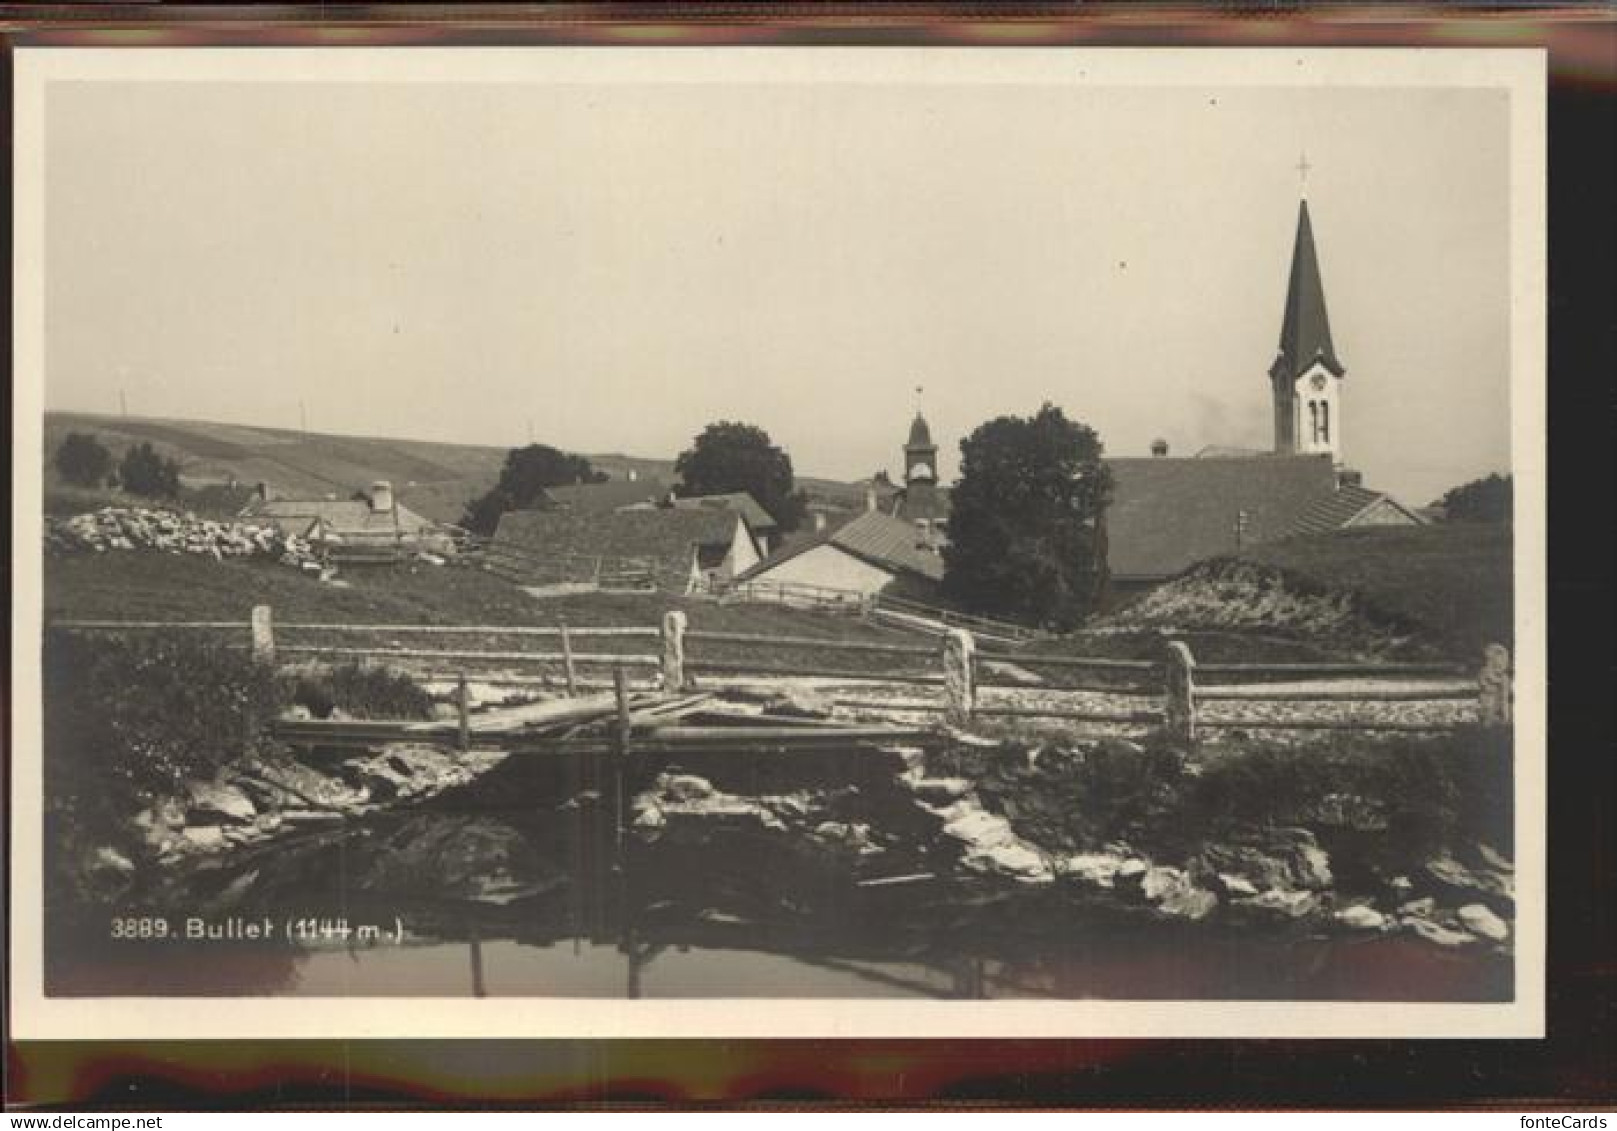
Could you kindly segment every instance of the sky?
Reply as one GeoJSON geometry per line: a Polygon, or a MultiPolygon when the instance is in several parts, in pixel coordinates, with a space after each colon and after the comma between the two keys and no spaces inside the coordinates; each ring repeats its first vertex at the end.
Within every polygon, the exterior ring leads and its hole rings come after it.
{"type": "Polygon", "coordinates": [[[1371,484],[1418,505],[1475,476],[1509,469],[1509,165],[1506,95],[1482,88],[811,84],[101,82],[52,83],[46,101],[46,402],[49,409],[118,412],[121,390],[131,414],[287,427],[345,433],[511,446],[532,438],[569,450],[673,458],[710,420],[744,420],[764,427],[804,474],[849,479],[902,468],[899,450],[918,402],[931,423],[945,480],[955,475],[959,439],[985,420],[1053,403],[1098,431],[1109,455],[1145,455],[1156,436],[1186,456],[1206,445],[1270,446],[1267,369],[1275,355],[1306,154],[1306,186],[1337,353],[1344,364],[1342,454],[1371,484]]]}

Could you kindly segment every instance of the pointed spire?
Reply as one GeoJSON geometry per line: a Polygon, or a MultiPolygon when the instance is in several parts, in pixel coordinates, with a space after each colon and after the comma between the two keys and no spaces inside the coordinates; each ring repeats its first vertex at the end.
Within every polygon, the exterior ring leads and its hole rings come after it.
{"type": "Polygon", "coordinates": [[[1279,349],[1278,366],[1283,365],[1286,376],[1294,380],[1318,359],[1339,377],[1345,371],[1334,351],[1307,201],[1300,202],[1299,215],[1279,349]]]}

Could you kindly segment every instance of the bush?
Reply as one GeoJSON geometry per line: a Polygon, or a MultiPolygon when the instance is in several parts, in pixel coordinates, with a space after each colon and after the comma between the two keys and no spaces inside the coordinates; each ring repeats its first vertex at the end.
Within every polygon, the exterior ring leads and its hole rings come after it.
{"type": "Polygon", "coordinates": [[[47,811],[57,823],[54,844],[123,841],[127,820],[146,802],[174,794],[186,778],[210,776],[225,763],[268,748],[268,729],[281,705],[274,671],[216,643],[169,634],[117,638],[48,631],[43,649],[44,767],[47,811]]]}
{"type": "Polygon", "coordinates": [[[1390,857],[1426,855],[1463,842],[1480,840],[1509,852],[1512,799],[1511,751],[1508,738],[1469,728],[1447,734],[1424,736],[1341,735],[1295,744],[1258,740],[1211,760],[1188,795],[1181,828],[1202,835],[1220,836],[1243,827],[1271,824],[1321,827],[1340,821],[1344,805],[1385,825],[1375,836],[1380,849],[1390,857]]]}
{"type": "Polygon", "coordinates": [[[129,448],[119,466],[119,478],[121,486],[130,493],[157,498],[177,498],[180,492],[179,465],[175,460],[162,458],[149,442],[129,448]]]}
{"type": "Polygon", "coordinates": [[[302,671],[291,679],[289,696],[293,703],[306,707],[315,717],[328,718],[334,709],[340,709],[349,717],[363,719],[426,719],[432,716],[432,698],[409,675],[388,668],[351,662],[344,664],[302,671]]]}
{"type": "Polygon", "coordinates": [[[99,442],[94,435],[74,432],[67,435],[58,449],[54,460],[57,471],[67,483],[82,487],[93,487],[101,485],[105,480],[112,467],[112,457],[108,449],[99,442]]]}

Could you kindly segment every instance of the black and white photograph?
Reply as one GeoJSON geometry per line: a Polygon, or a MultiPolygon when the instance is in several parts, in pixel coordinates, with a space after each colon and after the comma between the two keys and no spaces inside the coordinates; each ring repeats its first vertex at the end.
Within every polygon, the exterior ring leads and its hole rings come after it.
{"type": "Polygon", "coordinates": [[[217,1035],[651,1035],[1530,1036],[1543,1030],[1543,56],[1529,51],[756,49],[196,50],[16,52],[12,889],[19,1032],[217,1035]]]}

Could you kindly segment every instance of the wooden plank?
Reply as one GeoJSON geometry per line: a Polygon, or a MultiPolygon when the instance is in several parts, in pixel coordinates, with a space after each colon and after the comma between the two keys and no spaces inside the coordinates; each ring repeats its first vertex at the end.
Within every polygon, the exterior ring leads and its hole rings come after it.
{"type": "Polygon", "coordinates": [[[1391,689],[1384,690],[1341,688],[1311,690],[1301,689],[1269,689],[1260,684],[1247,686],[1197,686],[1197,698],[1206,701],[1307,702],[1412,702],[1477,700],[1477,688],[1391,689]]]}
{"type": "Polygon", "coordinates": [[[1441,663],[1383,663],[1379,664],[1322,662],[1311,663],[1197,663],[1197,672],[1202,675],[1245,674],[1287,676],[1293,678],[1307,674],[1330,676],[1354,676],[1368,678],[1417,675],[1466,677],[1474,673],[1460,665],[1441,663]]]}
{"type": "Polygon", "coordinates": [[[1086,711],[1054,708],[1024,707],[983,707],[979,706],[974,713],[980,716],[1010,717],[1054,718],[1093,722],[1133,724],[1154,724],[1163,722],[1163,711],[1118,712],[1086,711]]]}
{"type": "Polygon", "coordinates": [[[1158,697],[1161,693],[1161,687],[1147,687],[1135,684],[1110,685],[1094,683],[1072,683],[1064,684],[1042,683],[1033,684],[1010,681],[988,681],[978,680],[977,688],[1008,691],[1101,694],[1125,697],[1158,697]]]}
{"type": "Polygon", "coordinates": [[[947,708],[943,703],[934,701],[893,701],[842,699],[837,699],[832,701],[835,706],[853,709],[885,710],[915,712],[944,713],[947,708]]]}
{"type": "Polygon", "coordinates": [[[916,729],[890,726],[844,726],[832,728],[805,728],[782,726],[682,726],[657,729],[647,738],[646,743],[685,746],[709,744],[784,743],[851,743],[874,740],[894,740],[919,733],[916,729]]]}
{"type": "MultiPolygon", "coordinates": [[[[50,621],[45,625],[46,629],[61,629],[77,631],[172,630],[239,630],[251,627],[251,620],[196,622],[158,621],[114,621],[68,619],[50,621]]],[[[282,629],[288,626],[276,625],[282,629]]]]}
{"type": "MultiPolygon", "coordinates": [[[[406,658],[466,659],[507,662],[514,661],[538,661],[565,662],[564,654],[558,652],[498,651],[443,649],[372,648],[318,645],[279,646],[278,651],[284,653],[406,658]]],[[[660,666],[660,658],[630,653],[573,653],[573,660],[578,663],[609,664],[619,663],[640,666],[660,666]]]]}
{"type": "Polygon", "coordinates": [[[686,640],[746,644],[770,647],[787,647],[820,648],[848,651],[936,658],[941,655],[941,648],[916,645],[905,645],[858,641],[847,641],[807,637],[793,637],[695,630],[686,632],[686,640]]]}
{"type": "MultiPolygon", "coordinates": [[[[277,630],[321,631],[359,633],[473,634],[545,637],[561,637],[561,626],[412,625],[285,623],[277,622],[277,630]]],[[[584,627],[568,625],[566,629],[570,636],[657,638],[661,633],[657,627],[626,626],[584,627]]],[[[228,627],[245,627],[245,622],[232,622],[228,627]]],[[[106,622],[115,625],[121,622],[106,622]]]]}
{"type": "Polygon", "coordinates": [[[892,683],[941,685],[944,679],[942,675],[860,671],[845,669],[818,668],[712,661],[697,661],[689,665],[698,676],[704,673],[718,673],[763,676],[793,676],[803,678],[853,679],[892,683]]]}
{"type": "Polygon", "coordinates": [[[1090,657],[1047,656],[1022,653],[985,652],[978,653],[980,659],[1010,662],[1027,668],[1048,667],[1145,672],[1156,672],[1161,670],[1163,665],[1157,662],[1090,657]]]}
{"type": "Polygon", "coordinates": [[[1320,730],[1347,730],[1365,732],[1385,731],[1398,732],[1442,732],[1454,730],[1461,723],[1417,723],[1401,721],[1338,720],[1211,720],[1203,716],[1197,720],[1199,728],[1238,729],[1320,730]]]}
{"type": "Polygon", "coordinates": [[[472,718],[470,724],[472,730],[478,733],[497,733],[528,727],[574,722],[585,718],[610,714],[615,709],[616,695],[609,693],[573,698],[552,700],[482,713],[472,718]]]}

